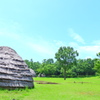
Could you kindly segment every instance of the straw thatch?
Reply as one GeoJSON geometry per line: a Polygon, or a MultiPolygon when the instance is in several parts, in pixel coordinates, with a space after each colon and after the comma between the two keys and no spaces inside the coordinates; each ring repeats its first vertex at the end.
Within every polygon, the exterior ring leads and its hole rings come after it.
{"type": "Polygon", "coordinates": [[[32,75],[32,77],[36,77],[36,74],[34,70],[32,69],[30,69],[30,71],[32,75]]]}
{"type": "Polygon", "coordinates": [[[0,87],[9,88],[22,88],[27,87],[31,88],[34,87],[33,82],[32,75],[29,69],[28,68],[27,64],[23,61],[21,57],[15,52],[17,51],[15,51],[9,47],[4,46],[0,46],[0,87]]]}

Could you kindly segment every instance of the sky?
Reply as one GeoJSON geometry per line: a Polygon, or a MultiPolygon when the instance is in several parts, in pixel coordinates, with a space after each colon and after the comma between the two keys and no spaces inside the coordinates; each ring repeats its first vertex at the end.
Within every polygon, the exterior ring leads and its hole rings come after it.
{"type": "Polygon", "coordinates": [[[100,52],[100,0],[0,0],[0,46],[7,46],[12,48],[24,59],[29,59],[27,60],[33,59],[33,61],[43,61],[43,59],[46,59],[53,58],[54,60],[55,54],[61,46],[69,46],[74,48],[74,50],[77,50],[79,54],[79,58],[83,59],[90,58],[96,58],[96,53],[100,52]]]}

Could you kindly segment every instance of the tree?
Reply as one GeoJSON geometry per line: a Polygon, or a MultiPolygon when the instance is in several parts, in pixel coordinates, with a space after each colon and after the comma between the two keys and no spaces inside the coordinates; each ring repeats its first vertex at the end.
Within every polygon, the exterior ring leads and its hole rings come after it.
{"type": "Polygon", "coordinates": [[[73,67],[71,69],[72,72],[76,74],[74,75],[80,76],[80,75],[84,76],[93,75],[95,74],[95,70],[93,69],[94,67],[94,60],[93,60],[90,58],[86,59],[78,59],[77,61],[77,65],[76,65],[73,67]]]}
{"type": "Polygon", "coordinates": [[[63,46],[65,47],[61,47],[57,50],[59,51],[55,54],[55,57],[60,64],[60,65],[63,69],[64,73],[64,80],[66,80],[66,71],[71,68],[72,65],[75,64],[76,60],[77,55],[78,57],[78,53],[76,50],[75,52],[73,48],[68,46],[68,47],[63,46]]]}
{"type": "Polygon", "coordinates": [[[100,59],[100,52],[96,54],[100,59]]]}
{"type": "Polygon", "coordinates": [[[54,62],[55,61],[51,58],[49,59],[47,59],[47,63],[49,64],[53,64],[54,62]]]}
{"type": "Polygon", "coordinates": [[[94,67],[95,71],[96,70],[98,75],[100,75],[100,59],[99,59],[95,62],[94,67]]]}
{"type": "Polygon", "coordinates": [[[39,62],[33,62],[32,58],[31,60],[25,60],[25,61],[29,68],[33,69],[37,75],[39,73],[38,70],[41,66],[41,63],[39,62]]]}
{"type": "Polygon", "coordinates": [[[42,63],[49,64],[53,64],[54,62],[55,61],[51,58],[47,59],[43,59],[42,63]]]}
{"type": "Polygon", "coordinates": [[[44,73],[47,77],[48,76],[54,75],[54,74],[56,70],[56,68],[54,64],[48,64],[44,65],[44,73]]]}
{"type": "MultiPolygon", "coordinates": [[[[100,75],[100,59],[99,59],[98,58],[95,62],[94,67],[94,69],[98,72],[96,73],[100,75]]],[[[100,52],[96,54],[99,58],[100,58],[100,52]]]]}

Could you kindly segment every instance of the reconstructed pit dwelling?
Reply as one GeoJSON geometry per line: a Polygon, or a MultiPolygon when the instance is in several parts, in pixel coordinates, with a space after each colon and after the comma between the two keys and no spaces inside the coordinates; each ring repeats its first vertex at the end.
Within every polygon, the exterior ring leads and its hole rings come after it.
{"type": "Polygon", "coordinates": [[[32,76],[32,75],[26,63],[22,59],[16,52],[16,51],[9,47],[4,46],[0,46],[0,87],[5,88],[26,88],[24,87],[33,88],[34,86],[32,76]]]}

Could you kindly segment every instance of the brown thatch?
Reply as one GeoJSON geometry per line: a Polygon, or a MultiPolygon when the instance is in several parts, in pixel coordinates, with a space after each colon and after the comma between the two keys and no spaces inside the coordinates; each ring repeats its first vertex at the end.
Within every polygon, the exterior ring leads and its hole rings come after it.
{"type": "Polygon", "coordinates": [[[9,47],[4,46],[0,46],[0,87],[9,88],[22,88],[27,87],[31,88],[34,87],[33,82],[32,75],[29,69],[28,68],[27,64],[22,59],[16,52],[17,51],[15,51],[9,47]]]}

